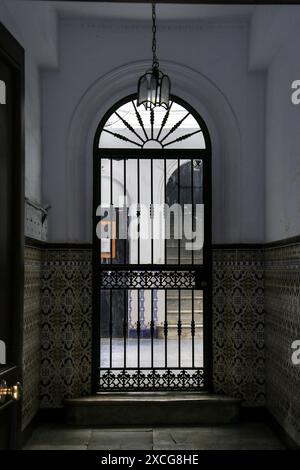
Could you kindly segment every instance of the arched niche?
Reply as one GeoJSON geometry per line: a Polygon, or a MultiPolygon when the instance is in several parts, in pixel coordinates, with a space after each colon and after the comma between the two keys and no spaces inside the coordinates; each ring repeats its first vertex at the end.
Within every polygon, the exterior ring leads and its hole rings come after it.
{"type": "MultiPolygon", "coordinates": [[[[173,62],[161,61],[162,68],[171,76],[172,86],[172,92],[187,102],[202,116],[206,123],[211,137],[212,148],[212,234],[214,243],[240,242],[240,155],[241,149],[239,128],[236,117],[228,100],[219,88],[205,75],[195,70],[173,62]]],[[[74,110],[68,131],[66,167],[67,185],[67,241],[82,242],[90,242],[92,237],[92,221],[93,173],[92,169],[93,153],[93,141],[97,126],[107,111],[119,100],[126,96],[136,92],[137,80],[148,66],[148,62],[137,62],[121,66],[100,78],[93,83],[80,99],[74,110]]]]}

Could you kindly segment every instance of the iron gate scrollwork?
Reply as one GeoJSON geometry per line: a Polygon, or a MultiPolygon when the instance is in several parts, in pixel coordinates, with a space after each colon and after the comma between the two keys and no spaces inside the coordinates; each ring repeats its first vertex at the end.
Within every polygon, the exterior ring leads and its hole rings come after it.
{"type": "Polygon", "coordinates": [[[116,104],[104,117],[97,129],[94,144],[94,206],[93,272],[93,392],[109,391],[172,390],[191,391],[209,389],[211,374],[211,324],[210,303],[211,269],[211,152],[209,135],[204,122],[186,103],[173,96],[171,109],[137,109],[135,95],[116,104]]]}

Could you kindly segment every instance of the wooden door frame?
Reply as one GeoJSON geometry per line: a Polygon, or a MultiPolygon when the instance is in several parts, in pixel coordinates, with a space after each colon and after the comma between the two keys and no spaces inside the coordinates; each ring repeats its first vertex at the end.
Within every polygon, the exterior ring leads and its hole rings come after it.
{"type": "MultiPolygon", "coordinates": [[[[12,375],[16,377],[18,381],[22,381],[23,325],[24,287],[24,160],[25,151],[24,142],[24,134],[25,130],[24,121],[24,49],[1,22],[0,24],[0,56],[3,61],[13,68],[14,82],[14,88],[17,94],[15,98],[14,121],[14,138],[12,196],[13,204],[12,210],[13,255],[11,260],[13,267],[11,292],[12,306],[11,318],[13,326],[14,333],[11,339],[12,353],[10,358],[14,365],[15,372],[12,375]]],[[[18,447],[20,446],[21,432],[21,403],[16,407],[15,420],[15,429],[16,435],[12,437],[18,447]]]]}

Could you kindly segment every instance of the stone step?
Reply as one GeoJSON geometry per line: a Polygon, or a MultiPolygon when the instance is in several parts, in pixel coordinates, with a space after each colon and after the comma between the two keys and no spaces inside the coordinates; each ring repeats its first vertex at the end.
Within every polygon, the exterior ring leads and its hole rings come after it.
{"type": "MultiPolygon", "coordinates": [[[[185,299],[180,302],[181,311],[186,311],[192,313],[192,301],[189,299],[185,299]]],[[[168,299],[167,302],[167,310],[169,311],[173,310],[178,311],[179,309],[179,303],[177,299],[168,299]]],[[[197,311],[203,311],[203,305],[201,300],[194,302],[194,312],[197,311]]]]}
{"type": "MultiPolygon", "coordinates": [[[[192,292],[190,291],[184,291],[180,293],[180,298],[181,302],[185,301],[186,302],[190,302],[190,305],[192,305],[192,292]],[[183,293],[185,292],[189,292],[187,294],[183,293]]],[[[179,298],[178,291],[171,295],[169,295],[169,290],[167,293],[167,301],[174,302],[178,302],[179,298]]],[[[203,297],[202,291],[198,291],[198,295],[197,296],[195,290],[194,293],[194,303],[198,303],[198,304],[202,303],[203,297]]]]}
{"type": "MultiPolygon", "coordinates": [[[[186,310],[181,309],[181,318],[192,318],[192,313],[190,309],[186,310]]],[[[169,319],[171,314],[171,316],[178,316],[179,312],[179,309],[177,308],[175,309],[169,309],[167,310],[168,316],[169,319]]],[[[195,309],[194,311],[194,315],[201,315],[203,312],[203,310],[201,309],[195,309]]]]}
{"type": "MultiPolygon", "coordinates": [[[[182,290],[181,293],[180,298],[181,296],[181,300],[192,300],[192,291],[186,290],[182,290]]],[[[167,299],[173,300],[174,299],[178,300],[178,291],[174,290],[168,290],[167,293],[167,299]]],[[[203,292],[198,290],[196,291],[194,291],[194,300],[202,300],[203,298],[203,292]]]]}
{"type": "MultiPolygon", "coordinates": [[[[178,312],[179,310],[179,304],[178,300],[174,299],[170,300],[168,298],[167,303],[167,311],[170,312],[178,312]]],[[[188,300],[181,300],[180,305],[181,311],[184,312],[192,314],[192,304],[191,300],[187,299],[188,300]]],[[[198,301],[194,303],[194,312],[201,313],[203,312],[203,306],[201,301],[198,301]]]]}
{"type": "Polygon", "coordinates": [[[235,398],[210,394],[202,392],[147,392],[107,393],[103,392],[93,396],[65,400],[65,410],[67,423],[71,425],[86,426],[147,426],[221,424],[235,423],[239,420],[240,400],[235,398]]]}

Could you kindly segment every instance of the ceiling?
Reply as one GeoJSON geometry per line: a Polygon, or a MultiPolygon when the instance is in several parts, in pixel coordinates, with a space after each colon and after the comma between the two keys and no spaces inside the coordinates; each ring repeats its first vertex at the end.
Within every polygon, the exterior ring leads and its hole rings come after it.
{"type": "MultiPolygon", "coordinates": [[[[124,22],[131,21],[143,21],[151,25],[151,3],[121,2],[110,2],[30,0],[0,0],[0,17],[8,25],[15,36],[31,54],[38,64],[42,67],[58,68],[59,64],[58,46],[59,28],[58,17],[91,21],[97,20],[108,21],[120,20],[124,22]]],[[[279,49],[282,43],[287,42],[292,31],[300,26],[300,5],[293,6],[289,5],[215,5],[187,4],[183,3],[161,3],[157,4],[158,26],[160,21],[169,22],[189,22],[193,21],[207,23],[211,22],[219,24],[249,22],[249,65],[252,70],[262,70],[266,68],[270,60],[279,49]]]]}
{"type": "MultiPolygon", "coordinates": [[[[60,16],[69,17],[103,19],[140,20],[149,20],[151,12],[151,5],[143,3],[105,2],[69,1],[23,0],[24,3],[32,4],[41,3],[52,7],[57,11],[60,16]]],[[[252,5],[214,5],[174,4],[171,3],[167,4],[157,4],[157,11],[158,19],[165,20],[179,20],[183,21],[188,20],[207,20],[211,21],[216,20],[229,21],[244,20],[248,19],[255,7],[252,5]]]]}

